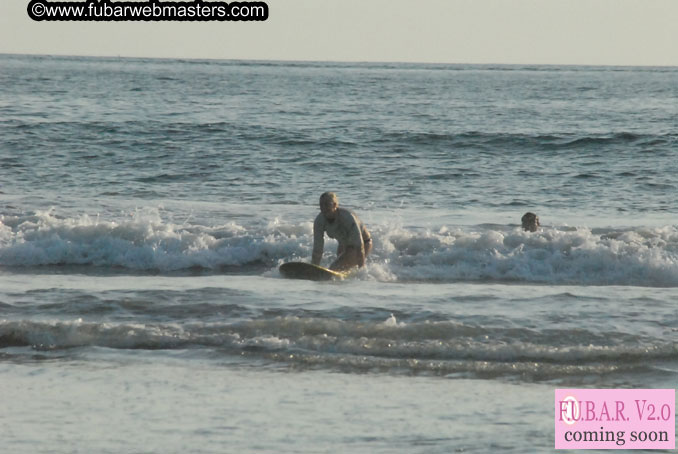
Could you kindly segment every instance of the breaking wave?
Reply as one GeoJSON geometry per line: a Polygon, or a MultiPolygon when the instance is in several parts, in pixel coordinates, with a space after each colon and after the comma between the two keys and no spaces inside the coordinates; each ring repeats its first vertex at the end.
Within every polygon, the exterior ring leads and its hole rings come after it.
{"type": "MultiPolygon", "coordinates": [[[[459,228],[441,226],[438,230],[412,229],[394,226],[373,225],[375,246],[366,272],[359,274],[360,278],[385,281],[457,282],[494,281],[583,285],[623,285],[665,287],[678,287],[678,230],[676,226],[593,229],[589,228],[549,227],[534,233],[525,233],[516,226],[483,225],[459,228]]],[[[104,220],[84,215],[76,218],[60,217],[50,212],[40,212],[24,215],[0,217],[0,267],[25,267],[73,265],[102,268],[119,268],[133,272],[172,272],[195,269],[211,272],[244,272],[261,274],[273,270],[281,263],[293,260],[308,260],[311,254],[312,226],[311,222],[286,222],[276,219],[264,225],[249,226],[232,223],[213,226],[187,223],[177,224],[163,220],[157,211],[137,213],[121,221],[104,220]]],[[[325,251],[333,251],[331,241],[325,251]]]]}

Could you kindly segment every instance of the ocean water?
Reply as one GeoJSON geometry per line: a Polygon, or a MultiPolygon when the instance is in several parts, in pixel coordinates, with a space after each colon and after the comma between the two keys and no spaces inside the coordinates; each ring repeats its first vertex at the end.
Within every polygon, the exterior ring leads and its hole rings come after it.
{"type": "MultiPolygon", "coordinates": [[[[550,452],[554,447],[553,398],[554,388],[675,388],[678,377],[678,68],[311,63],[158,60],[0,55],[0,435],[4,451],[15,453],[138,453],[309,452],[421,453],[550,452]],[[276,267],[289,260],[310,260],[313,222],[320,193],[337,191],[341,204],[355,211],[371,230],[375,247],[366,267],[346,281],[322,283],[282,279],[276,267]],[[522,232],[519,219],[526,210],[538,213],[543,226],[535,233],[522,232]]],[[[328,241],[323,264],[331,263],[336,243],[328,241]]]]}

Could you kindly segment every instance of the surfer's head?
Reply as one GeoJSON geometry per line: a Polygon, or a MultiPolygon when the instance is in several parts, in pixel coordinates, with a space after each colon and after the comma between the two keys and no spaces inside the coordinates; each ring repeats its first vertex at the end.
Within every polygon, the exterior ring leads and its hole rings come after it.
{"type": "Polygon", "coordinates": [[[320,197],[319,203],[321,212],[327,219],[332,220],[336,217],[336,213],[339,205],[338,198],[335,193],[331,192],[324,192],[320,197]]]}
{"type": "Polygon", "coordinates": [[[528,212],[522,216],[521,221],[523,230],[532,232],[536,232],[540,225],[538,216],[534,213],[528,212]]]}

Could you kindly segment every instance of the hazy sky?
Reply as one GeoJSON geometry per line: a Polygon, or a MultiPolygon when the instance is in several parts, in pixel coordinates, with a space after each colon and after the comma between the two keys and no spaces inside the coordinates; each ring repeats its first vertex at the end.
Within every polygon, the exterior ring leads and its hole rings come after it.
{"type": "Polygon", "coordinates": [[[595,64],[602,65],[663,65],[678,66],[678,0],[268,0],[270,15],[266,22],[154,22],[34,22],[27,15],[28,0],[0,0],[0,53],[238,59],[246,59],[471,63],[595,64]]]}

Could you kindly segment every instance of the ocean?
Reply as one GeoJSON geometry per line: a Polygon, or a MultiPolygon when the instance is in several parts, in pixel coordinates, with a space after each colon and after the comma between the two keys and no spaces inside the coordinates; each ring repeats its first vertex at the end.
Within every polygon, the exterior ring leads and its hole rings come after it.
{"type": "MultiPolygon", "coordinates": [[[[3,453],[423,453],[552,452],[554,445],[554,389],[559,388],[675,388],[678,375],[678,180],[678,68],[176,60],[0,55],[0,436],[3,453]],[[309,261],[320,193],[336,191],[341,205],[355,211],[372,233],[374,248],[365,268],[344,281],[318,282],[282,279],[277,266],[288,261],[309,261]],[[528,211],[538,214],[542,225],[536,232],[523,232],[519,220],[528,211]]],[[[337,242],[327,240],[323,265],[332,262],[337,242]]]]}

